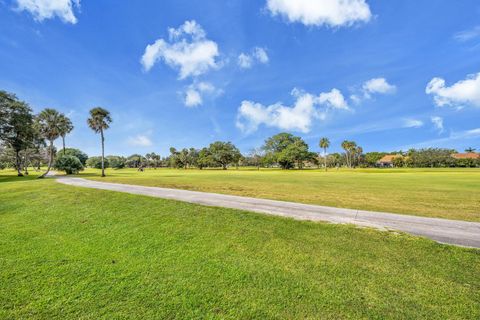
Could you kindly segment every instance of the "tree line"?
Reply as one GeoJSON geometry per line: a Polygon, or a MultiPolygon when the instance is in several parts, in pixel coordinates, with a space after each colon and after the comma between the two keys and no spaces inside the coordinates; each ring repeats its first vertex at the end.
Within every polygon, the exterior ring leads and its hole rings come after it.
{"type": "MultiPolygon", "coordinates": [[[[74,173],[82,170],[84,165],[76,152],[72,152],[71,148],[68,153],[65,141],[67,136],[74,128],[72,122],[66,115],[52,108],[46,108],[37,114],[34,114],[32,108],[25,102],[18,99],[16,95],[5,91],[0,91],[0,168],[10,166],[16,168],[18,176],[29,175],[28,169],[30,166],[39,171],[42,165],[46,165],[47,169],[38,178],[42,178],[46,176],[54,165],[60,170],[64,170],[68,173],[74,173]],[[53,141],[62,138],[62,152],[56,152],[53,141]]],[[[102,163],[104,152],[104,132],[109,126],[112,120],[108,111],[100,107],[96,107],[90,110],[90,116],[87,120],[89,127],[101,136],[102,154],[102,163]]],[[[102,166],[102,176],[104,176],[104,166],[102,166]]]]}
{"type": "MultiPolygon", "coordinates": [[[[101,156],[89,157],[80,150],[66,147],[66,137],[74,128],[70,119],[64,114],[52,108],[47,108],[35,115],[26,102],[20,100],[13,94],[0,90],[0,169],[7,167],[16,168],[19,177],[28,173],[28,168],[31,167],[38,171],[45,165],[47,169],[38,177],[43,178],[53,167],[69,174],[80,172],[85,166],[101,169],[101,174],[105,177],[105,168],[121,169],[126,167],[139,169],[164,167],[179,168],[219,168],[226,169],[231,166],[275,167],[287,169],[310,167],[336,168],[375,167],[383,156],[390,154],[395,155],[392,162],[395,167],[480,167],[480,159],[456,159],[452,157],[456,150],[436,148],[391,152],[370,152],[364,153],[363,148],[354,141],[345,140],[341,144],[344,153],[328,153],[331,144],[327,137],[320,138],[318,145],[323,153],[311,152],[307,143],[301,137],[288,133],[280,133],[266,139],[262,147],[250,150],[247,154],[242,154],[232,142],[216,141],[203,148],[170,148],[170,154],[164,157],[154,152],[143,155],[135,154],[128,157],[111,155],[104,157],[105,133],[112,121],[109,111],[100,107],[95,107],[90,110],[87,124],[96,133],[100,135],[101,156]],[[54,141],[62,138],[62,150],[55,150],[54,141]]],[[[475,152],[472,147],[465,152],[475,152]]]]}

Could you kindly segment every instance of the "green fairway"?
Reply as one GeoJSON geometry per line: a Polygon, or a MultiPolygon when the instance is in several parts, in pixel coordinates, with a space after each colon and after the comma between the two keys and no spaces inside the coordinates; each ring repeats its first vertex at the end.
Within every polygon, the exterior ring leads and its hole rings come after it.
{"type": "Polygon", "coordinates": [[[0,319],[126,318],[131,319],[161,318],[284,319],[324,318],[475,319],[480,318],[480,251],[438,244],[432,241],[401,234],[356,228],[351,226],[304,222],[227,209],[213,208],[141,196],[65,186],[50,179],[36,180],[31,177],[18,179],[0,175],[0,319]]]}
{"type": "Polygon", "coordinates": [[[480,169],[377,169],[331,170],[326,173],[321,170],[234,170],[210,170],[150,169],[140,172],[134,169],[108,170],[106,178],[100,178],[98,170],[90,169],[81,174],[82,177],[103,181],[193,190],[281,200],[338,207],[389,212],[472,221],[480,221],[480,169]]]}

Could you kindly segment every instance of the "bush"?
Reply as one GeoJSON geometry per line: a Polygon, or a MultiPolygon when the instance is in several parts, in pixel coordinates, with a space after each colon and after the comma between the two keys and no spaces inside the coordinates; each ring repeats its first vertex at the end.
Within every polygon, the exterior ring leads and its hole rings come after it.
{"type": "Polygon", "coordinates": [[[64,155],[73,156],[77,157],[84,167],[88,158],[88,155],[81,151],[81,150],[73,148],[66,148],[64,154],[63,149],[62,149],[57,152],[57,157],[60,157],[64,155]]]}
{"type": "MultiPolygon", "coordinates": [[[[109,166],[112,168],[117,169],[121,169],[125,167],[126,158],[119,156],[107,156],[106,159],[108,159],[109,166]]],[[[100,165],[101,167],[101,164],[100,165]]]]}
{"type": "Polygon", "coordinates": [[[62,170],[66,172],[66,174],[75,174],[84,169],[84,168],[81,162],[77,157],[69,155],[62,155],[56,160],[55,164],[55,168],[59,170],[62,170]]]}
{"type": "MultiPolygon", "coordinates": [[[[99,157],[91,157],[86,161],[86,165],[91,168],[101,169],[102,168],[101,161],[101,157],[97,156],[99,157]]],[[[107,158],[105,158],[104,161],[104,167],[107,168],[109,167],[109,162],[107,158]]]]}

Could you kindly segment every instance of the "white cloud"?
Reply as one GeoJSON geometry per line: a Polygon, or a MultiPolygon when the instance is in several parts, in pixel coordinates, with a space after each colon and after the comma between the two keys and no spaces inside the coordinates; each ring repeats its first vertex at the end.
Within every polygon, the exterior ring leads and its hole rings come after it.
{"type": "Polygon", "coordinates": [[[139,134],[140,135],[138,135],[131,137],[128,138],[127,143],[131,146],[143,147],[147,147],[152,146],[152,142],[148,136],[139,134]]]}
{"type": "Polygon", "coordinates": [[[237,62],[240,67],[244,69],[248,69],[252,67],[255,63],[258,63],[265,64],[269,62],[269,58],[266,49],[258,47],[255,47],[250,54],[245,53],[241,53],[238,57],[238,61],[237,62]]]}
{"type": "Polygon", "coordinates": [[[247,54],[243,53],[241,53],[238,57],[238,65],[242,68],[247,69],[252,67],[253,61],[252,57],[247,54]]]}
{"type": "Polygon", "coordinates": [[[389,84],[385,78],[372,78],[364,83],[362,87],[363,90],[366,95],[375,94],[375,93],[384,94],[388,94],[395,93],[396,89],[396,86],[394,85],[389,84]]]}
{"type": "Polygon", "coordinates": [[[463,42],[469,41],[476,38],[480,37],[480,25],[478,26],[476,26],[471,29],[462,31],[457,33],[454,35],[454,39],[458,41],[463,42]]]}
{"type": "Polygon", "coordinates": [[[348,105],[344,97],[341,92],[337,89],[333,88],[330,92],[322,93],[319,95],[318,99],[318,103],[321,104],[325,104],[333,108],[340,109],[349,109],[348,105]]]}
{"type": "Polygon", "coordinates": [[[443,118],[442,118],[438,116],[432,116],[431,119],[431,121],[435,128],[440,133],[442,133],[444,130],[443,118]]]}
{"type": "Polygon", "coordinates": [[[195,107],[203,104],[203,94],[218,94],[221,92],[215,88],[211,83],[205,82],[197,82],[199,83],[194,83],[189,86],[185,92],[184,102],[187,107],[195,107]]]}
{"type": "Polygon", "coordinates": [[[177,29],[173,28],[169,28],[169,40],[159,39],[147,46],[141,60],[142,65],[147,72],[161,59],[169,66],[175,69],[179,69],[179,78],[184,79],[188,77],[194,77],[205,73],[211,69],[215,69],[220,67],[215,58],[219,55],[218,44],[206,38],[206,33],[199,24],[193,21],[187,21],[177,29]]]}
{"type": "Polygon", "coordinates": [[[368,22],[372,16],[369,6],[365,0],[267,0],[267,8],[273,16],[279,15],[285,17],[290,22],[299,22],[309,26],[318,26],[325,25],[333,27],[346,26],[350,26],[358,22],[368,22]]]}
{"type": "Polygon", "coordinates": [[[309,93],[294,89],[291,94],[297,99],[293,106],[286,106],[279,102],[268,106],[246,100],[242,102],[238,110],[236,126],[241,130],[248,133],[257,130],[261,124],[286,130],[300,131],[305,133],[310,131],[314,119],[324,120],[329,109],[349,109],[343,96],[339,90],[333,89],[329,92],[321,94],[317,96],[309,93]],[[323,105],[322,109],[318,108],[323,105]]]}
{"type": "Polygon", "coordinates": [[[415,119],[405,119],[404,123],[404,127],[409,128],[419,128],[423,126],[424,125],[423,121],[415,119]]]}
{"type": "Polygon", "coordinates": [[[450,86],[446,86],[444,79],[436,77],[429,82],[426,88],[426,93],[433,95],[434,101],[436,105],[441,107],[446,106],[461,107],[469,105],[480,107],[480,73],[468,75],[466,79],[457,82],[450,86]]]}
{"type": "Polygon", "coordinates": [[[65,22],[73,24],[77,23],[77,19],[74,14],[73,7],[80,8],[80,0],[16,0],[19,10],[24,10],[30,12],[33,16],[35,20],[40,21],[53,18],[56,16],[65,22]]]}

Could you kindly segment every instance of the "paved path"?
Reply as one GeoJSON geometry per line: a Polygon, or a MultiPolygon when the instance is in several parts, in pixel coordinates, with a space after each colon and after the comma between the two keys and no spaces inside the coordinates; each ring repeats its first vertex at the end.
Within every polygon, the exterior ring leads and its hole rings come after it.
{"type": "Polygon", "coordinates": [[[257,212],[303,220],[324,221],[335,223],[347,223],[386,230],[387,229],[403,231],[415,235],[424,236],[443,243],[480,248],[480,223],[404,215],[388,213],[336,208],[280,201],[193,191],[111,183],[88,180],[80,178],[58,177],[57,182],[69,185],[130,193],[182,201],[204,205],[237,209],[257,212]]]}

